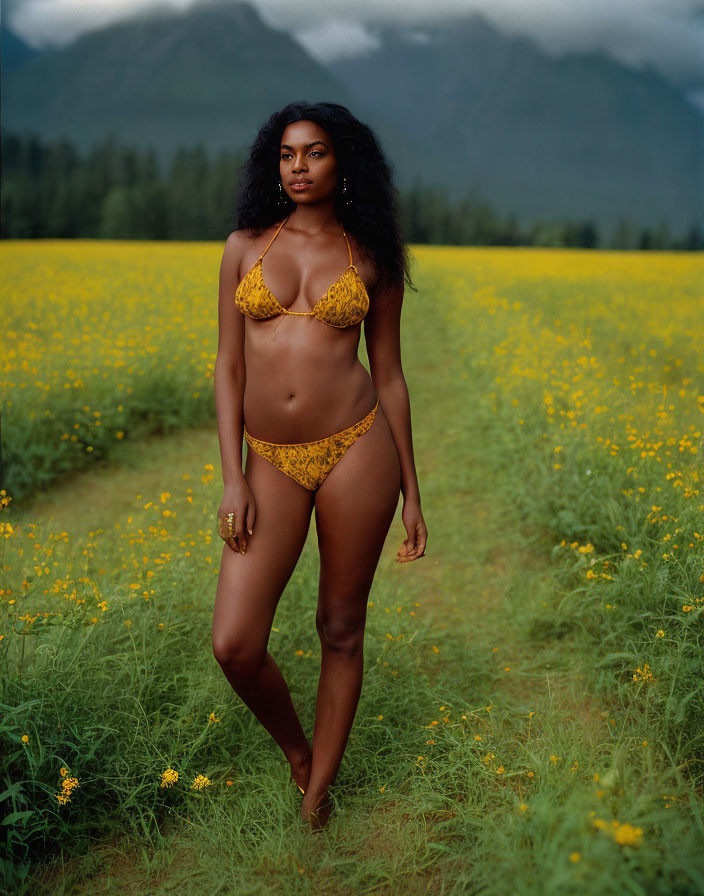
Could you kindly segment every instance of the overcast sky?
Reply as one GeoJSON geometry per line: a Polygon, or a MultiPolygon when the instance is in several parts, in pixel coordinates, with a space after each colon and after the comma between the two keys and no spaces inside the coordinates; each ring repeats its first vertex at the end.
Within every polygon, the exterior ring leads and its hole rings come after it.
{"type": "MultiPolygon", "coordinates": [[[[374,26],[388,24],[421,26],[429,21],[443,23],[473,11],[479,11],[505,33],[530,37],[551,55],[570,50],[601,49],[625,63],[638,66],[649,62],[668,78],[685,88],[704,106],[704,0],[436,0],[431,4],[424,0],[250,0],[269,25],[288,31],[322,62],[337,56],[356,54],[374,45],[374,26]]],[[[86,30],[132,16],[136,12],[162,5],[183,10],[199,0],[3,0],[4,21],[32,46],[65,43],[86,30]]]]}

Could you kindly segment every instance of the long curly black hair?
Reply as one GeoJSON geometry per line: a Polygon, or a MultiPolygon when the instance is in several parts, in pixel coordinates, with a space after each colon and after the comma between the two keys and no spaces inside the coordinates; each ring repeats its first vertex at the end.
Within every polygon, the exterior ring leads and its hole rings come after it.
{"type": "Polygon", "coordinates": [[[240,169],[238,193],[234,202],[231,222],[239,229],[249,229],[253,238],[261,234],[263,230],[293,211],[295,204],[286,194],[279,191],[279,167],[281,138],[286,127],[296,121],[309,120],[318,124],[330,134],[338,165],[339,185],[335,200],[335,212],[343,228],[355,237],[364,255],[372,261],[378,274],[380,287],[407,285],[415,290],[410,274],[409,252],[402,238],[397,190],[393,182],[392,166],[371,128],[360,121],[344,106],[330,102],[310,103],[297,101],[272,114],[256,135],[247,159],[240,169]],[[344,196],[341,189],[343,175],[346,179],[346,191],[344,196]]]}

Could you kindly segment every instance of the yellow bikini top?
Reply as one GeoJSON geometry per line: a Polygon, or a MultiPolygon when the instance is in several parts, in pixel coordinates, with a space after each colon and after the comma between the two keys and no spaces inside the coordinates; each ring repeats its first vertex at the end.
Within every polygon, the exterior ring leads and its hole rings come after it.
{"type": "Polygon", "coordinates": [[[350,257],[350,264],[343,274],[326,291],[309,312],[290,311],[282,306],[265,283],[262,271],[262,258],[288,219],[288,215],[279,227],[262,254],[240,282],[235,293],[235,303],[242,313],[255,320],[265,320],[282,314],[313,317],[330,326],[342,328],[359,324],[366,316],[369,306],[369,297],[364,284],[352,260],[351,248],[346,234],[343,230],[350,257]]]}

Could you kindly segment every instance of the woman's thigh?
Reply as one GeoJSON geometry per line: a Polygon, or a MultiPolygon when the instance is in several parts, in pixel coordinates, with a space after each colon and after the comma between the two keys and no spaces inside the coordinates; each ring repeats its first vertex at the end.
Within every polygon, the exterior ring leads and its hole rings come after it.
{"type": "Polygon", "coordinates": [[[371,428],[354,443],[335,466],[316,493],[315,504],[316,524],[321,563],[318,614],[319,623],[336,621],[344,630],[346,622],[353,625],[366,615],[366,602],[381,551],[398,504],[400,489],[400,463],[387,421],[380,408],[371,428]]]}
{"type": "Polygon", "coordinates": [[[224,544],[217,586],[212,625],[212,638],[214,654],[219,661],[263,659],[277,604],[298,560],[308,532],[313,501],[313,493],[299,485],[253,451],[248,451],[245,475],[256,502],[256,516],[252,535],[248,537],[246,553],[242,555],[224,544]]]}

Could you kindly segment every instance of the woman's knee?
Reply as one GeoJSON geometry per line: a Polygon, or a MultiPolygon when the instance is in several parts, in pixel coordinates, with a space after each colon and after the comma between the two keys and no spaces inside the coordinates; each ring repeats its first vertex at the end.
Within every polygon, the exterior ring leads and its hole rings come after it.
{"type": "Polygon", "coordinates": [[[256,676],[262,667],[266,654],[266,648],[262,649],[253,646],[251,636],[247,639],[229,634],[225,635],[213,634],[212,641],[213,656],[224,671],[239,678],[246,679],[256,676]]]}
{"type": "Polygon", "coordinates": [[[316,618],[316,625],[323,649],[327,649],[342,654],[352,656],[357,654],[363,647],[365,624],[364,618],[357,618],[341,615],[319,614],[316,618]]]}

